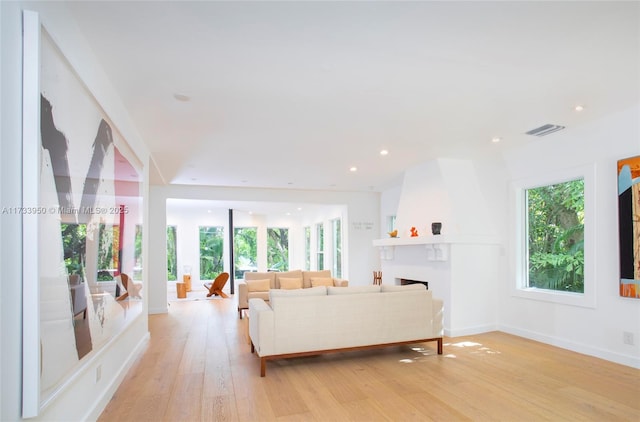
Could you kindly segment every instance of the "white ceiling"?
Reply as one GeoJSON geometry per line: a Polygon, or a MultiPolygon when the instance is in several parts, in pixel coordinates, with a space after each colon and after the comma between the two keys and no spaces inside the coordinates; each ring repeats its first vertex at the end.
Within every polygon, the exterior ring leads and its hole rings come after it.
{"type": "Polygon", "coordinates": [[[404,168],[438,157],[462,158],[477,154],[489,154],[537,141],[523,132],[549,122],[574,127],[637,103],[640,97],[640,3],[636,2],[187,2],[69,2],[68,5],[152,153],[159,174],[152,183],[358,191],[379,191],[400,181],[404,168]],[[173,94],[187,95],[191,101],[177,101],[173,94]],[[587,107],[579,114],[572,109],[578,103],[587,107]],[[495,135],[503,139],[498,145],[489,141],[495,135]],[[382,148],[390,150],[387,156],[378,155],[382,148]],[[358,166],[358,172],[350,173],[349,166],[358,166]]]}

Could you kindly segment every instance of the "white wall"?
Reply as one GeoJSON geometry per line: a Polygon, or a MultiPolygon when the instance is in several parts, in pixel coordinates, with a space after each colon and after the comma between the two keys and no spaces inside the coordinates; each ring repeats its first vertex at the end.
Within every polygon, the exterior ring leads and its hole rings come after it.
{"type": "MultiPolygon", "coordinates": [[[[0,197],[2,206],[21,207],[21,115],[22,11],[23,7],[39,12],[41,20],[68,60],[143,163],[148,163],[148,152],[120,101],[81,35],[64,5],[47,3],[4,2],[0,3],[1,80],[0,147],[0,197]]],[[[89,353],[72,379],[62,387],[36,420],[89,420],[97,418],[148,335],[146,311],[123,331],[124,332],[99,351],[89,353]],[[102,379],[96,383],[96,369],[100,365],[102,369],[102,379]]],[[[22,278],[21,264],[22,260],[21,219],[16,215],[0,215],[1,236],[0,241],[0,273],[3,287],[0,299],[1,348],[0,373],[1,398],[0,420],[7,421],[21,420],[21,367],[22,291],[20,287],[22,278]]]]}
{"type": "Polygon", "coordinates": [[[415,166],[405,171],[401,194],[398,205],[396,225],[400,237],[409,236],[411,226],[415,227],[420,236],[430,235],[432,222],[442,222],[442,234],[487,235],[495,235],[495,228],[489,214],[488,205],[480,185],[474,161],[470,160],[438,158],[415,166]]]}
{"type": "MultiPolygon", "coordinates": [[[[343,218],[343,250],[347,252],[348,259],[343,261],[343,278],[347,278],[351,285],[366,285],[372,282],[372,271],[377,268],[379,262],[376,251],[372,247],[372,241],[379,236],[379,193],[373,193],[289,190],[284,189],[260,189],[173,185],[174,186],[151,186],[150,191],[150,205],[153,210],[150,217],[150,260],[158,265],[150,267],[150,284],[149,313],[167,313],[166,288],[166,254],[165,233],[167,222],[165,207],[168,198],[188,199],[272,202],[285,202],[334,205],[343,203],[346,211],[339,205],[335,210],[335,215],[343,218]]],[[[295,257],[295,261],[302,267],[304,257],[295,257]]],[[[314,220],[315,216],[311,216],[309,221],[301,221],[301,227],[314,220]]],[[[302,231],[300,227],[297,238],[301,237],[302,231]]],[[[326,220],[331,212],[321,217],[326,220]]],[[[325,226],[325,230],[330,231],[330,226],[325,226]]]]}
{"type": "Polygon", "coordinates": [[[399,186],[393,187],[386,190],[381,194],[380,215],[380,223],[379,223],[381,230],[380,236],[385,238],[388,233],[388,219],[392,216],[397,216],[399,202],[402,190],[402,186],[400,184],[399,186]]]}
{"type": "MultiPolygon", "coordinates": [[[[617,211],[617,160],[640,154],[640,110],[638,106],[576,129],[569,128],[505,155],[511,180],[534,178],[542,173],[554,172],[562,169],[586,165],[595,166],[595,215],[586,215],[584,219],[595,219],[595,308],[557,304],[512,296],[511,291],[515,278],[513,268],[501,290],[499,324],[502,330],[631,366],[640,367],[640,300],[621,298],[618,292],[619,269],[617,211]],[[623,331],[634,333],[635,346],[623,344],[623,331]]],[[[513,241],[511,237],[509,250],[513,250],[513,241]]],[[[516,230],[510,227],[511,234],[516,230]]]]}

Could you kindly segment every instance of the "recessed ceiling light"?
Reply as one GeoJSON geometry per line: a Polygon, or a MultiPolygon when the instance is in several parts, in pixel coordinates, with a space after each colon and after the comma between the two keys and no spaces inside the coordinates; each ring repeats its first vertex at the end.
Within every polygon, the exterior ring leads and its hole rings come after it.
{"type": "Polygon", "coordinates": [[[286,215],[289,216],[292,214],[290,212],[286,212],[285,216],[286,215]]]}
{"type": "Polygon", "coordinates": [[[182,102],[186,102],[190,101],[190,97],[184,94],[177,93],[173,93],[175,94],[173,95],[175,99],[182,102]]]}
{"type": "Polygon", "coordinates": [[[388,155],[389,151],[384,149],[380,151],[380,155],[384,156],[388,155]]]}
{"type": "Polygon", "coordinates": [[[356,172],[358,170],[357,167],[353,166],[348,169],[352,172],[356,172]]]}
{"type": "Polygon", "coordinates": [[[298,211],[302,211],[303,208],[302,207],[298,207],[297,210],[298,211]]]}
{"type": "Polygon", "coordinates": [[[211,213],[212,211],[211,210],[207,210],[207,213],[211,213]]]}
{"type": "Polygon", "coordinates": [[[575,106],[574,109],[577,112],[583,111],[585,107],[582,105],[579,104],[575,106]]]}
{"type": "Polygon", "coordinates": [[[499,143],[502,139],[499,137],[493,137],[491,140],[492,143],[499,143]]]}

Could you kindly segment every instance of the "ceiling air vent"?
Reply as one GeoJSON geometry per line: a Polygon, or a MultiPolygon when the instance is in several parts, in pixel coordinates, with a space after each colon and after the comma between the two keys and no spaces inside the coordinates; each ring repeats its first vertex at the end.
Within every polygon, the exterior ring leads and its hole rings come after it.
{"type": "Polygon", "coordinates": [[[560,130],[565,129],[565,126],[556,125],[552,124],[546,124],[537,128],[527,131],[526,134],[540,137],[545,136],[552,133],[560,130]]]}

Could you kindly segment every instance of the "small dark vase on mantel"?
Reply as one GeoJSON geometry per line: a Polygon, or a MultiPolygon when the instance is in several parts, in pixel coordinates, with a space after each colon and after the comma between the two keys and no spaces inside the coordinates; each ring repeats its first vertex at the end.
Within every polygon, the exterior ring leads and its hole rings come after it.
{"type": "Polygon", "coordinates": [[[433,222],[431,226],[432,234],[435,235],[440,235],[441,233],[442,223],[440,222],[433,222]]]}

